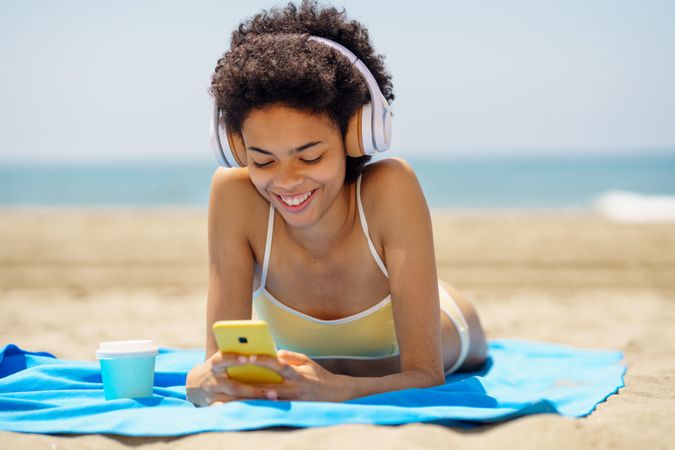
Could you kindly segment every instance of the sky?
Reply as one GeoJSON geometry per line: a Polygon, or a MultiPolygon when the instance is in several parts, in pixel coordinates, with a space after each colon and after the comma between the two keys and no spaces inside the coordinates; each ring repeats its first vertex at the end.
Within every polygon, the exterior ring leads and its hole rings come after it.
{"type": "MultiPolygon", "coordinates": [[[[350,18],[360,20],[368,29],[376,51],[385,55],[395,91],[392,154],[404,157],[525,154],[556,155],[575,153],[675,152],[675,2],[665,0],[623,1],[578,0],[560,1],[384,1],[336,0],[330,4],[345,7],[350,18]]],[[[212,158],[208,134],[213,102],[207,91],[217,59],[228,49],[231,31],[244,19],[283,2],[254,0],[240,1],[162,1],[158,0],[80,1],[0,0],[0,162],[161,161],[200,161],[212,158]]]]}

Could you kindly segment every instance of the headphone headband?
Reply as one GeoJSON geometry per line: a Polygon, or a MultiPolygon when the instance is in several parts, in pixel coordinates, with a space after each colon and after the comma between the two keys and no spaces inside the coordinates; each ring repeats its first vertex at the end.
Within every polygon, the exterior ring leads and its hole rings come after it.
{"type": "MultiPolygon", "coordinates": [[[[354,157],[373,154],[377,152],[385,152],[391,145],[391,119],[393,115],[391,107],[380,90],[376,80],[364,63],[352,52],[341,44],[322,37],[310,36],[308,40],[319,42],[336,50],[349,59],[350,63],[356,68],[363,78],[367,85],[371,101],[361,107],[351,119],[348,127],[346,140],[347,154],[354,157]]],[[[211,125],[211,144],[219,165],[227,167],[245,167],[245,148],[241,136],[236,136],[228,130],[226,124],[221,122],[221,112],[214,100],[214,110],[211,125]],[[224,140],[227,144],[225,149],[223,145],[224,140]]]]}

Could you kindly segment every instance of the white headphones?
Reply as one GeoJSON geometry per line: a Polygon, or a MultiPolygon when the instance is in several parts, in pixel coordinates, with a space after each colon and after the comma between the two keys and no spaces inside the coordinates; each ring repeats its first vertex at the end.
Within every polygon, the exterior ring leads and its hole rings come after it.
{"type": "MultiPolygon", "coordinates": [[[[309,40],[319,42],[337,50],[348,58],[366,81],[371,101],[359,108],[349,121],[345,141],[348,156],[357,157],[386,151],[390,147],[391,139],[391,129],[392,109],[381,92],[375,78],[363,62],[358,59],[349,49],[333,41],[322,37],[310,36],[309,40]]],[[[245,146],[241,135],[229,131],[221,119],[221,112],[216,102],[211,123],[211,144],[218,164],[225,167],[246,167],[246,155],[245,146]],[[223,141],[227,144],[224,150],[223,141]]]]}

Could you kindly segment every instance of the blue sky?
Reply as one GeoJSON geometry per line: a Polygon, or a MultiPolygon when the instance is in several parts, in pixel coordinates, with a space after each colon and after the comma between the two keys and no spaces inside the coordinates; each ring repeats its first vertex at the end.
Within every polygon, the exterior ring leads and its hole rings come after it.
{"type": "MultiPolygon", "coordinates": [[[[529,153],[552,155],[570,152],[675,151],[675,1],[494,1],[472,2],[440,1],[412,2],[343,0],[332,4],[346,7],[349,16],[367,25],[377,51],[386,55],[396,94],[392,153],[400,156],[529,153]]],[[[207,90],[216,61],[228,47],[231,30],[243,19],[281,2],[270,1],[76,1],[0,0],[0,161],[44,161],[181,160],[206,160],[212,157],[207,133],[212,104],[207,90]]]]}

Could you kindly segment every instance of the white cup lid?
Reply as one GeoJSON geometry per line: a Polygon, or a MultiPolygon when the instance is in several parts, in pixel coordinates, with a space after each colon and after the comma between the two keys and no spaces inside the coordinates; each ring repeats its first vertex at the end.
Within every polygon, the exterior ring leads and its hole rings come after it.
{"type": "Polygon", "coordinates": [[[145,356],[156,355],[158,352],[158,347],[154,345],[153,340],[127,340],[123,341],[115,341],[101,342],[96,352],[96,357],[99,358],[111,357],[130,356],[145,356]]]}

